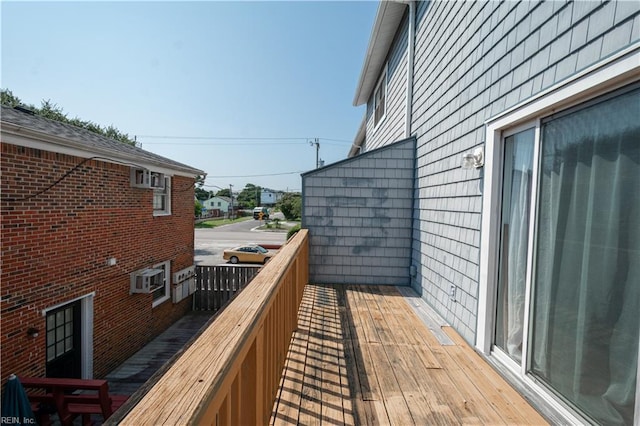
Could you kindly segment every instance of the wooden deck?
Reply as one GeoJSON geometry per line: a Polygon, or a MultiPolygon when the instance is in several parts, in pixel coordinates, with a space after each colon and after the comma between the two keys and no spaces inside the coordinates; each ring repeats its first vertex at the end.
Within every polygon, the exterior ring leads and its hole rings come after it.
{"type": "Polygon", "coordinates": [[[378,286],[337,286],[307,285],[299,314],[299,327],[292,339],[279,391],[273,409],[271,424],[385,425],[484,424],[548,424],[545,420],[449,327],[442,327],[452,344],[443,344],[424,324],[399,292],[394,287],[378,286]]]}

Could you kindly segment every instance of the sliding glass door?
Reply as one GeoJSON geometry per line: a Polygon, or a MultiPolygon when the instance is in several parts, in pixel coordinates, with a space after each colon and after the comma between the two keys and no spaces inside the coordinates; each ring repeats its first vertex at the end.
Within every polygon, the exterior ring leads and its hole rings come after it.
{"type": "Polygon", "coordinates": [[[640,91],[635,91],[610,98],[583,108],[543,120],[541,141],[542,145],[535,280],[531,370],[565,398],[596,419],[609,424],[633,424],[638,352],[640,292],[640,91]]]}
{"type": "Polygon", "coordinates": [[[640,89],[621,91],[540,120],[540,136],[537,142],[533,128],[503,138],[504,147],[500,249],[495,335],[494,343],[525,371],[534,376],[562,401],[596,422],[606,424],[633,424],[635,415],[640,323],[640,89]],[[538,144],[540,161],[534,166],[533,148],[538,144]],[[525,285],[530,274],[530,285],[525,285]]]}

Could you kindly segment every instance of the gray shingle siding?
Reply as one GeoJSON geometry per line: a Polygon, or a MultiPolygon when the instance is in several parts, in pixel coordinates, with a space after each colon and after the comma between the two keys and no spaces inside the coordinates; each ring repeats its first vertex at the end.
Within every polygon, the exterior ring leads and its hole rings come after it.
{"type": "Polygon", "coordinates": [[[310,281],[316,283],[375,284],[408,285],[412,238],[413,186],[415,179],[415,139],[409,139],[377,150],[373,150],[356,157],[303,175],[303,226],[310,231],[310,253],[309,257],[310,281]]]}
{"type": "Polygon", "coordinates": [[[460,169],[461,154],[483,144],[485,120],[593,64],[639,39],[637,2],[574,2],[419,2],[417,8],[413,119],[412,128],[417,139],[417,195],[413,237],[413,263],[419,271],[412,284],[467,340],[474,342],[477,310],[482,179],[482,171],[460,169]],[[453,285],[456,290],[455,302],[449,295],[453,285]]]}
{"type": "Polygon", "coordinates": [[[370,151],[374,147],[384,147],[404,137],[406,107],[408,12],[399,27],[387,57],[389,78],[386,119],[374,130],[372,99],[367,106],[366,144],[369,152],[345,162],[303,176],[304,199],[303,225],[311,230],[311,278],[316,282],[406,284],[408,279],[412,287],[470,342],[474,342],[478,310],[481,219],[482,213],[483,170],[461,170],[462,154],[484,145],[486,120],[530,98],[622,49],[640,40],[640,7],[637,2],[436,2],[417,2],[411,127],[415,148],[406,142],[370,151]],[[371,213],[376,202],[380,208],[378,216],[371,213]]]}

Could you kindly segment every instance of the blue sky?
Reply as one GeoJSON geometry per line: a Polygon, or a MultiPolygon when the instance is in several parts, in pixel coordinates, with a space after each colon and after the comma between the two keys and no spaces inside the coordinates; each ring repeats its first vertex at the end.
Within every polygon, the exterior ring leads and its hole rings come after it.
{"type": "Polygon", "coordinates": [[[315,168],[316,151],[307,140],[320,137],[320,157],[327,165],[345,158],[364,113],[364,108],[351,106],[377,8],[377,1],[220,2],[1,2],[2,45],[1,85],[28,104],[38,105],[44,99],[59,105],[70,118],[77,117],[105,126],[112,125],[140,141],[145,149],[206,171],[210,191],[232,184],[237,191],[248,183],[279,190],[301,190],[300,172],[315,168]]]}

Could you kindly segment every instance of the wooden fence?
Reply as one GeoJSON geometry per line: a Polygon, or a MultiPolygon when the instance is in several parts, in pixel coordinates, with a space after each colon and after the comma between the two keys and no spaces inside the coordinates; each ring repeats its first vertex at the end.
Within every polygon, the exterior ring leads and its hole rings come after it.
{"type": "Polygon", "coordinates": [[[198,311],[211,311],[216,312],[229,302],[234,295],[247,286],[258,272],[261,266],[255,265],[217,265],[215,266],[196,266],[196,272],[195,276],[196,284],[196,290],[193,297],[193,310],[198,311]]]}

